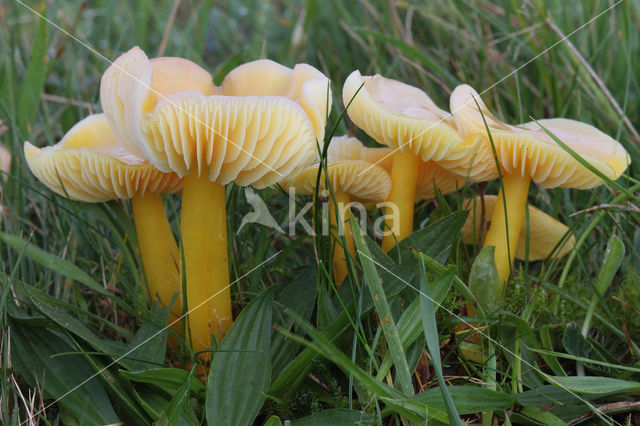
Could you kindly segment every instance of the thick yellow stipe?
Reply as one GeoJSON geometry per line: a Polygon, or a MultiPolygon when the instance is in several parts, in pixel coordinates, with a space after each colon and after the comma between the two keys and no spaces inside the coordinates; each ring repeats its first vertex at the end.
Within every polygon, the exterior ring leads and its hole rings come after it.
{"type": "Polygon", "coordinates": [[[415,194],[419,168],[420,159],[410,152],[402,153],[399,149],[393,153],[393,163],[391,175],[392,183],[392,189],[386,202],[392,203],[396,206],[396,210],[388,206],[386,210],[387,221],[385,231],[392,231],[394,235],[388,235],[383,238],[382,247],[384,251],[390,251],[396,244],[396,240],[399,242],[411,234],[413,229],[413,221],[415,198],[415,194]],[[398,217],[394,217],[397,211],[398,217]],[[395,219],[398,219],[397,224],[395,219]]]}
{"type": "Polygon", "coordinates": [[[523,178],[519,175],[503,175],[503,182],[504,192],[500,190],[493,212],[489,230],[485,238],[484,246],[494,245],[495,249],[495,262],[502,287],[505,281],[509,277],[518,242],[521,227],[525,219],[526,202],[530,180],[528,176],[523,178]],[[503,197],[506,201],[506,211],[505,213],[503,197]],[[508,220],[508,235],[506,224],[508,220]],[[509,252],[507,248],[507,240],[509,245],[509,252]]]}
{"type": "MultiPolygon", "coordinates": [[[[355,252],[354,243],[350,223],[350,211],[347,207],[350,202],[349,194],[336,190],[334,194],[340,217],[337,218],[335,212],[335,205],[331,196],[329,208],[330,216],[330,223],[332,231],[338,235],[338,225],[341,221],[343,227],[348,253],[354,256],[355,252]]],[[[337,287],[344,279],[348,273],[348,269],[346,261],[346,254],[344,248],[339,242],[335,241],[334,246],[333,262],[334,270],[334,278],[337,287]]]]}
{"type": "MultiPolygon", "coordinates": [[[[182,300],[180,296],[181,284],[179,269],[179,257],[178,248],[164,209],[160,194],[148,193],[142,196],[137,194],[131,199],[139,248],[141,255],[149,293],[152,300],[168,307],[177,291],[178,295],[173,305],[168,320],[170,324],[180,317],[182,309],[182,300]]],[[[180,322],[176,322],[172,327],[176,331],[181,331],[180,322]]]]}
{"type": "Polygon", "coordinates": [[[220,341],[232,323],[231,298],[230,299],[227,242],[225,191],[224,186],[193,174],[185,176],[182,197],[181,231],[185,262],[186,285],[189,326],[193,350],[197,352],[210,348],[211,334],[215,333],[220,341]]]}

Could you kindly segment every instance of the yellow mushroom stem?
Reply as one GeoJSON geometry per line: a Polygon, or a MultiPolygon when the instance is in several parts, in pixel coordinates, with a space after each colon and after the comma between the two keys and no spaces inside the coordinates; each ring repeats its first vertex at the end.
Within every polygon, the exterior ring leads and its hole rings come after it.
{"type": "MultiPolygon", "coordinates": [[[[148,193],[143,195],[135,195],[131,200],[138,242],[149,293],[152,300],[168,307],[177,291],[180,296],[181,284],[179,269],[179,254],[177,245],[165,212],[161,196],[153,193],[148,193]]],[[[173,323],[182,314],[182,302],[181,297],[177,297],[168,318],[169,323],[173,323]]],[[[179,333],[182,329],[179,321],[171,327],[179,333]]]]}
{"type": "Polygon", "coordinates": [[[499,192],[491,219],[490,226],[484,241],[484,246],[494,245],[495,249],[495,261],[501,285],[503,286],[511,271],[511,267],[516,251],[521,227],[525,219],[526,203],[530,180],[529,176],[523,177],[517,174],[505,174],[502,178],[503,187],[499,192]],[[506,199],[506,213],[505,210],[505,203],[506,199]]]}
{"type": "Polygon", "coordinates": [[[413,220],[416,189],[420,162],[420,158],[411,152],[404,153],[397,149],[393,154],[393,162],[391,174],[392,186],[387,202],[395,205],[397,209],[390,206],[386,207],[386,214],[387,222],[385,228],[386,232],[392,231],[391,235],[387,235],[383,238],[382,245],[383,251],[389,251],[399,242],[411,234],[413,229],[413,220]],[[399,216],[396,218],[394,214],[397,211],[399,216]]]}
{"type": "Polygon", "coordinates": [[[185,263],[187,303],[189,311],[188,319],[192,348],[196,352],[209,349],[212,332],[221,340],[232,324],[231,298],[230,294],[227,243],[225,186],[212,182],[205,176],[199,177],[196,173],[185,176],[182,197],[181,232],[185,263]]]}
{"type": "Polygon", "coordinates": [[[347,252],[354,257],[355,253],[354,243],[350,223],[350,210],[348,206],[350,202],[350,198],[348,193],[338,190],[334,190],[335,203],[337,203],[337,207],[339,218],[336,217],[336,204],[334,204],[334,199],[330,196],[330,203],[329,207],[330,219],[330,227],[337,237],[334,243],[333,265],[335,282],[337,286],[344,280],[348,273],[348,267],[346,261],[347,252]],[[339,227],[340,221],[343,227],[347,250],[346,253],[344,247],[338,239],[340,238],[339,227]]]}

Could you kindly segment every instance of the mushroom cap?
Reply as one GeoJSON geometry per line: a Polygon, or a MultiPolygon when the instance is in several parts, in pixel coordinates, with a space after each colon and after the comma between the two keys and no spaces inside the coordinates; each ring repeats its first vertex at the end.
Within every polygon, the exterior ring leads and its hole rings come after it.
{"type": "Polygon", "coordinates": [[[71,128],[58,144],[40,149],[25,141],[24,150],[27,163],[32,172],[42,183],[55,192],[70,199],[87,202],[100,202],[116,199],[127,199],[137,194],[166,192],[170,193],[178,191],[181,187],[182,181],[175,173],[164,173],[155,168],[146,160],[128,151],[120,142],[111,130],[104,114],[95,114],[87,117],[71,128]]]}
{"type": "MultiPolygon", "coordinates": [[[[366,203],[375,202],[381,202],[386,200],[391,189],[391,179],[388,173],[381,167],[362,160],[341,160],[327,164],[328,180],[333,190],[348,193],[353,200],[366,203]]],[[[307,168],[296,175],[288,178],[281,183],[284,188],[294,187],[302,195],[312,195],[316,186],[319,164],[307,168]]],[[[324,172],[320,179],[320,191],[326,190],[324,172]]]]}
{"type": "MultiPolygon", "coordinates": [[[[149,61],[141,49],[135,47],[118,58],[107,70],[102,78],[101,95],[104,112],[115,118],[113,126],[130,136],[144,157],[160,170],[176,172],[180,177],[193,172],[222,184],[233,181],[240,185],[251,185],[260,188],[270,185],[292,173],[296,173],[316,158],[316,139],[322,142],[328,99],[328,79],[313,67],[302,64],[292,70],[269,60],[260,60],[245,64],[231,71],[218,89],[195,79],[192,87],[181,86],[178,91],[157,96],[154,85],[160,69],[173,64],[149,61]]],[[[191,71],[196,77],[200,72],[191,71]]]]}
{"type": "MultiPolygon", "coordinates": [[[[372,164],[380,166],[390,174],[393,165],[391,148],[372,148],[364,146],[357,138],[347,136],[333,137],[328,149],[328,159],[329,163],[334,161],[353,160],[363,160],[372,164]]],[[[416,190],[416,200],[435,198],[434,181],[440,194],[449,194],[461,188],[465,185],[465,178],[449,171],[441,167],[433,161],[420,162],[416,190]]]]}
{"type": "MultiPolygon", "coordinates": [[[[570,228],[535,207],[529,205],[529,260],[535,261],[547,258],[562,240],[570,228]]],[[[466,199],[463,203],[463,209],[471,211],[461,231],[462,239],[466,244],[475,244],[474,237],[479,237],[482,218],[482,196],[471,199],[466,199]]],[[[494,195],[484,195],[484,209],[485,226],[487,229],[498,197],[494,195]]],[[[516,250],[515,257],[524,261],[526,252],[526,230],[523,222],[516,250]]],[[[571,251],[575,245],[575,237],[571,235],[553,256],[557,258],[562,257],[571,251]]],[[[481,235],[487,235],[485,230],[481,235]]]]}
{"type": "Polygon", "coordinates": [[[356,69],[347,79],[343,88],[343,103],[348,106],[347,112],[352,121],[379,143],[404,152],[411,152],[425,162],[430,160],[438,162],[440,166],[473,180],[482,180],[491,175],[484,166],[479,168],[478,163],[485,162],[492,152],[479,143],[480,139],[475,135],[461,137],[456,128],[452,115],[441,109],[420,89],[379,75],[371,76],[363,76],[356,69]]]}
{"type": "MultiPolygon", "coordinates": [[[[565,187],[581,189],[593,188],[603,183],[601,179],[579,163],[567,152],[558,145],[535,121],[516,126],[507,124],[492,115],[476,91],[468,85],[460,85],[452,92],[450,106],[460,133],[464,135],[481,133],[488,145],[488,135],[482,118],[484,114],[503,171],[508,174],[519,174],[523,177],[528,176],[535,182],[546,188],[565,187]]],[[[537,121],[587,161],[609,178],[616,179],[625,171],[631,159],[622,145],[594,127],[581,122],[560,118],[539,120],[537,121]]]]}

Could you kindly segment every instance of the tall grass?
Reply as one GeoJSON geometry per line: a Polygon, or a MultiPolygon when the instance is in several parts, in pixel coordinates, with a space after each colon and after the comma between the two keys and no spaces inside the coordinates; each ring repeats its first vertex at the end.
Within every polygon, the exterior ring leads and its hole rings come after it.
{"type": "MultiPolygon", "coordinates": [[[[266,56],[287,65],[309,62],[331,77],[335,107],[327,128],[337,125],[337,134],[352,132],[371,145],[373,141],[340,116],[342,82],[356,68],[366,76],[377,72],[422,88],[443,108],[456,84],[469,83],[482,93],[487,105],[506,121],[515,123],[550,117],[566,117],[590,123],[619,140],[631,154],[631,168],[617,183],[638,195],[640,104],[640,2],[580,1],[436,0],[428,2],[355,0],[261,1],[181,1],[172,28],[168,28],[173,2],[66,1],[62,2],[24,2],[71,35],[44,21],[17,0],[0,3],[0,142],[14,153],[10,174],[2,177],[0,230],[2,355],[0,423],[87,424],[106,422],[186,424],[223,419],[273,425],[303,419],[307,424],[437,422],[509,419],[511,423],[591,422],[637,422],[640,324],[640,214],[636,202],[608,185],[589,191],[532,187],[528,202],[570,226],[580,243],[573,256],[556,261],[517,263],[500,310],[472,321],[485,334],[483,346],[471,346],[456,329],[465,301],[472,297],[466,284],[477,249],[460,244],[456,233],[463,220],[462,199],[480,193],[497,193],[498,183],[470,185],[458,193],[417,205],[415,222],[421,229],[387,256],[366,237],[349,284],[336,291],[328,283],[326,266],[331,264],[330,249],[301,232],[293,238],[255,224],[229,236],[233,304],[237,319],[234,329],[214,351],[212,373],[203,385],[188,350],[165,350],[164,311],[149,307],[128,202],[85,205],[54,195],[32,177],[21,154],[24,140],[42,146],[54,144],[76,122],[99,109],[98,82],[108,64],[86,46],[112,60],[135,44],[154,57],[168,30],[164,55],[186,57],[206,67],[218,83],[235,65],[266,56]],[[593,292],[610,236],[616,234],[627,249],[605,295],[593,292]],[[593,297],[598,300],[586,338],[579,332],[593,297]],[[379,327],[381,308],[393,317],[388,326],[379,327]],[[480,363],[467,361],[469,351],[479,351],[480,363]],[[410,369],[414,395],[407,389],[406,366],[410,369]],[[369,288],[376,288],[384,303],[373,300],[369,288]],[[441,364],[431,354],[439,341],[441,364]],[[576,376],[578,361],[586,370],[586,376],[576,376]],[[425,287],[436,304],[425,304],[425,287]],[[130,350],[155,335],[144,347],[130,350]]],[[[237,229],[244,214],[250,211],[241,187],[228,188],[228,229],[237,229]]],[[[289,199],[273,187],[260,192],[280,224],[287,222],[289,199]]],[[[180,196],[168,196],[165,203],[177,236],[180,196]]]]}

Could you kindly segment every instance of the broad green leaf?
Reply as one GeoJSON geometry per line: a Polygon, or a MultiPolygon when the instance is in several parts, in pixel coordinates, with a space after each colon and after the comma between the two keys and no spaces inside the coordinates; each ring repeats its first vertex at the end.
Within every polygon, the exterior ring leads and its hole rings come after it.
{"type": "Polygon", "coordinates": [[[501,298],[501,285],[494,259],[495,246],[486,246],[479,252],[474,261],[469,275],[468,284],[470,290],[478,301],[478,305],[486,315],[497,310],[500,304],[501,298]]]}
{"type": "Polygon", "coordinates": [[[458,211],[430,224],[424,228],[416,231],[406,238],[398,243],[387,255],[392,259],[400,259],[401,262],[414,262],[415,258],[410,251],[419,251],[434,259],[439,263],[444,263],[447,259],[456,237],[464,224],[468,215],[468,211],[458,211]]]}
{"type": "Polygon", "coordinates": [[[307,417],[295,420],[291,422],[291,426],[323,426],[327,425],[338,426],[363,425],[368,425],[373,423],[373,418],[367,413],[354,410],[335,408],[337,409],[327,409],[307,417]]]}
{"type": "MultiPolygon", "coordinates": [[[[120,370],[121,376],[131,381],[142,383],[152,384],[164,389],[174,391],[180,387],[186,380],[189,376],[189,372],[185,370],[176,368],[154,368],[145,370],[132,372],[120,370]]],[[[204,385],[195,377],[191,377],[191,390],[194,392],[199,392],[205,389],[204,385]]]]}
{"type": "Polygon", "coordinates": [[[141,370],[164,364],[167,341],[167,325],[168,309],[160,306],[155,302],[148,316],[138,330],[130,342],[125,351],[130,370],[141,370]]]}
{"type": "MultiPolygon", "coordinates": [[[[278,327],[283,327],[290,330],[294,323],[292,319],[283,314],[284,309],[291,309],[298,313],[307,320],[311,317],[315,303],[316,294],[315,269],[312,267],[307,267],[298,271],[294,280],[289,282],[283,282],[279,287],[274,297],[276,303],[274,307],[274,323],[278,324],[278,327]]],[[[272,375],[274,379],[281,371],[295,356],[299,345],[285,338],[279,333],[272,336],[271,356],[272,375]]]]}
{"type": "Polygon", "coordinates": [[[615,359],[608,358],[596,345],[591,339],[583,336],[578,328],[573,325],[568,325],[562,339],[562,344],[567,353],[583,359],[593,359],[596,363],[584,363],[583,366],[601,373],[610,374],[616,370],[604,366],[615,359]]]}
{"type": "Polygon", "coordinates": [[[112,424],[120,421],[98,376],[93,377],[95,372],[81,355],[71,354],[57,357],[53,356],[62,353],[76,352],[78,348],[74,347],[61,335],[40,327],[26,326],[13,321],[10,323],[11,335],[11,356],[14,367],[33,389],[44,384],[44,398],[56,400],[58,404],[74,417],[79,424],[112,424]]]}
{"type": "Polygon", "coordinates": [[[521,410],[520,414],[527,417],[531,418],[545,425],[552,426],[558,426],[567,425],[564,421],[548,411],[543,411],[542,409],[535,407],[525,407],[521,410]]]}
{"type": "Polygon", "coordinates": [[[179,420],[183,414],[183,408],[188,401],[190,393],[190,379],[193,378],[193,373],[194,369],[192,369],[190,375],[184,382],[176,391],[169,404],[166,410],[167,422],[168,425],[172,425],[177,424],[179,420]]]}
{"type": "Polygon", "coordinates": [[[224,338],[213,358],[208,378],[206,400],[206,416],[209,424],[224,425],[249,425],[253,423],[262,406],[271,381],[271,368],[270,364],[273,288],[265,291],[246,306],[224,338]]]}
{"type": "Polygon", "coordinates": [[[595,394],[602,396],[616,394],[640,394],[640,382],[630,381],[606,377],[594,376],[579,377],[575,376],[551,376],[548,381],[552,384],[566,389],[573,392],[583,394],[595,394]]]}
{"type": "MultiPolygon", "coordinates": [[[[484,412],[504,410],[510,408],[515,401],[515,397],[509,394],[496,391],[476,386],[448,386],[448,392],[452,399],[459,414],[463,415],[484,412]]],[[[446,410],[446,405],[442,393],[438,387],[434,387],[418,394],[413,399],[424,403],[428,406],[441,410],[446,410]]]]}
{"type": "Polygon", "coordinates": [[[373,298],[373,302],[378,314],[380,325],[386,338],[388,348],[396,368],[397,379],[404,393],[410,395],[414,393],[412,380],[404,350],[387,299],[382,283],[376,269],[374,261],[363,237],[359,226],[353,216],[350,219],[355,243],[363,270],[366,282],[373,298]]]}

